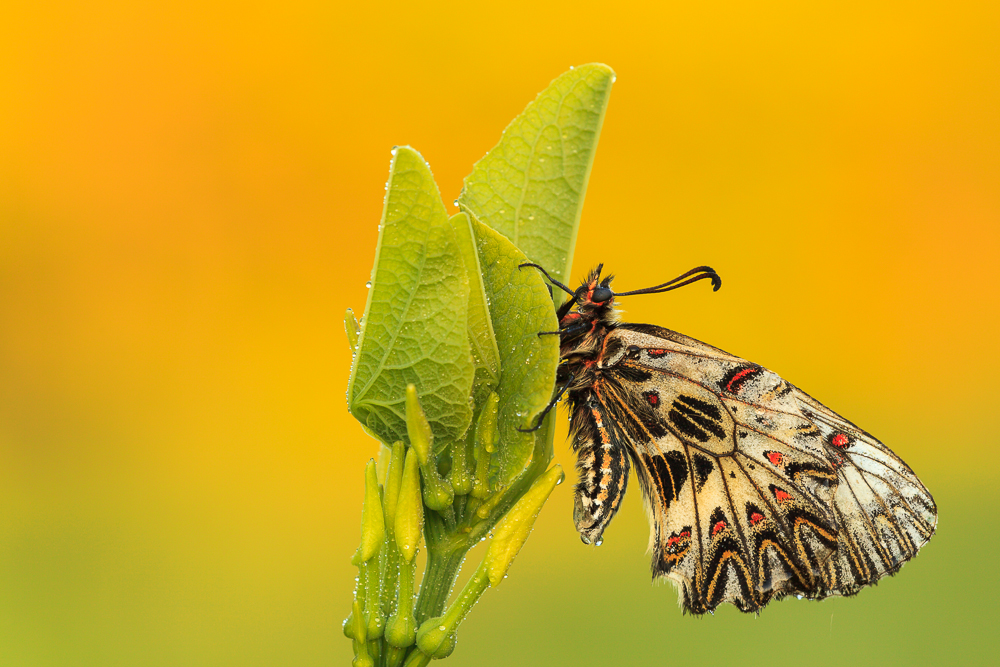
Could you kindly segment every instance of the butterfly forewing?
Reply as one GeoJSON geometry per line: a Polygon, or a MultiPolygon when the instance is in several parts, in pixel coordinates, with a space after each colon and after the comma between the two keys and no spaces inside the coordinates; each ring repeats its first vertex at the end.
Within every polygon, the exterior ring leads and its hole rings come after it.
{"type": "Polygon", "coordinates": [[[850,595],[888,574],[893,574],[929,540],[936,527],[936,507],[930,494],[908,466],[880,442],[802,392],[795,390],[803,412],[814,421],[837,469],[839,482],[834,502],[839,524],[846,527],[845,536],[835,558],[829,563],[825,594],[850,595]]]}
{"type": "MultiPolygon", "coordinates": [[[[578,473],[575,523],[585,541],[598,541],[620,504],[630,467],[636,469],[651,527],[650,544],[653,574],[674,580],[686,611],[704,614],[726,601],[747,612],[758,611],[771,600],[791,594],[813,598],[851,594],[900,568],[933,534],[937,519],[934,501],[909,467],[883,444],[765,368],[668,329],[617,322],[611,309],[596,308],[578,293],[580,315],[571,319],[577,332],[581,320],[592,322],[590,332],[563,338],[563,365],[575,381],[570,392],[578,473]]],[[[593,290],[596,273],[584,287],[593,290]]]]}

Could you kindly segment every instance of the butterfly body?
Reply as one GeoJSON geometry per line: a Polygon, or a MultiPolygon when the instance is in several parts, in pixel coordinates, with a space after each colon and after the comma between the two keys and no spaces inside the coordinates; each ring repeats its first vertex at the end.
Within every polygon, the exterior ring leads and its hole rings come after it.
{"type": "Polygon", "coordinates": [[[599,544],[604,531],[619,508],[631,475],[638,477],[651,527],[652,574],[674,580],[686,610],[700,615],[727,601],[745,612],[757,612],[771,600],[791,594],[812,598],[853,594],[887,574],[893,574],[932,536],[937,522],[934,501],[909,467],[882,443],[765,368],[668,329],[618,321],[609,277],[601,281],[599,267],[559,310],[561,357],[557,380],[566,388],[571,411],[571,430],[579,477],[575,492],[574,522],[584,542],[599,544]]]}

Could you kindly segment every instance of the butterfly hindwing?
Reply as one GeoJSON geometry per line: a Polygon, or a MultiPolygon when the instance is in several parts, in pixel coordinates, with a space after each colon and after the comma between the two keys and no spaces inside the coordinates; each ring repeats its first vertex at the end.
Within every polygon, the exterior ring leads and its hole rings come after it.
{"type": "Polygon", "coordinates": [[[619,508],[627,486],[630,465],[628,450],[613,421],[608,419],[596,396],[590,394],[577,405],[572,417],[572,428],[577,461],[578,482],[575,489],[574,521],[578,531],[586,543],[600,543],[602,533],[619,508]]]}

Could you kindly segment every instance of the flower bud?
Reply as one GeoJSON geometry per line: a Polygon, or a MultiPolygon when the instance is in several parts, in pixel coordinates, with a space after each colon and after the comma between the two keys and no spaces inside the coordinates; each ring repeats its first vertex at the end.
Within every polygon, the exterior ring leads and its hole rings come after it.
{"type": "Polygon", "coordinates": [[[394,532],[397,545],[404,560],[409,563],[413,558],[421,536],[423,521],[423,504],[421,495],[417,453],[410,447],[406,452],[400,488],[397,501],[394,522],[394,532]]]}
{"type": "Polygon", "coordinates": [[[343,621],[342,626],[342,630],[345,636],[350,639],[354,639],[354,621],[353,608],[348,617],[343,621]]]}
{"type": "Polygon", "coordinates": [[[435,659],[447,658],[453,651],[456,645],[457,637],[455,632],[450,632],[443,617],[437,617],[426,620],[420,627],[417,633],[416,643],[421,652],[435,659]]]}
{"type": "Polygon", "coordinates": [[[423,474],[423,499],[427,507],[438,512],[451,511],[454,498],[454,491],[450,483],[440,476],[435,465],[430,463],[420,467],[423,474]]]}
{"type": "Polygon", "coordinates": [[[495,450],[495,446],[498,439],[498,409],[499,397],[495,392],[491,392],[484,407],[483,407],[476,425],[476,440],[477,444],[486,451],[491,453],[495,450]]]}
{"type": "Polygon", "coordinates": [[[494,529],[493,536],[483,561],[491,585],[496,586],[501,582],[514,558],[523,545],[541,508],[556,485],[563,477],[561,466],[557,465],[538,477],[528,490],[504,516],[494,529]]]}
{"type": "Polygon", "coordinates": [[[468,442],[474,438],[471,437],[457,442],[451,447],[452,461],[452,467],[449,475],[451,485],[455,495],[467,495],[472,491],[474,484],[474,477],[469,471],[467,463],[467,458],[470,442],[468,442]]]}
{"type": "Polygon", "coordinates": [[[430,662],[431,658],[418,650],[414,650],[410,652],[405,663],[404,667],[426,667],[430,662]]]}
{"type": "Polygon", "coordinates": [[[374,460],[369,460],[365,473],[365,496],[362,511],[362,534],[360,550],[360,558],[363,563],[372,559],[379,551],[383,544],[385,536],[385,525],[382,504],[376,472],[376,466],[374,460]]]}
{"type": "Polygon", "coordinates": [[[357,320],[355,317],[352,309],[348,308],[346,311],[344,320],[345,328],[349,344],[352,354],[356,354],[358,347],[359,339],[361,331],[357,320]]]}
{"type": "Polygon", "coordinates": [[[402,480],[405,456],[405,446],[401,440],[393,444],[386,474],[384,488],[384,497],[383,502],[386,527],[390,532],[394,531],[394,525],[397,503],[402,480]]]}
{"type": "Polygon", "coordinates": [[[416,622],[414,616],[414,598],[413,591],[416,563],[414,559],[409,562],[399,562],[398,585],[398,596],[396,610],[390,617],[385,629],[385,639],[389,645],[400,648],[405,648],[410,646],[414,643],[416,634],[416,622]]]}
{"type": "Polygon", "coordinates": [[[454,492],[450,483],[442,478],[438,472],[436,459],[433,449],[433,433],[419,402],[415,386],[411,383],[406,390],[406,411],[407,431],[411,447],[417,453],[423,477],[423,499],[428,508],[440,512],[449,511],[454,500],[454,492]]]}
{"type": "Polygon", "coordinates": [[[381,608],[381,590],[377,559],[365,564],[368,570],[369,588],[365,603],[365,614],[367,622],[366,631],[366,636],[369,641],[381,638],[384,632],[385,618],[381,608]]]}
{"type": "Polygon", "coordinates": [[[480,501],[484,500],[490,495],[489,480],[490,459],[497,437],[497,419],[499,398],[495,392],[491,392],[487,401],[480,414],[475,427],[474,445],[475,470],[472,489],[469,494],[480,501]]]}
{"type": "Polygon", "coordinates": [[[406,397],[405,408],[407,427],[407,433],[410,440],[410,444],[417,452],[421,466],[427,465],[433,446],[433,433],[419,402],[415,385],[409,384],[406,389],[406,397]]]}
{"type": "Polygon", "coordinates": [[[366,630],[362,612],[359,603],[355,601],[352,613],[354,627],[353,632],[354,637],[353,642],[355,657],[352,663],[352,667],[374,667],[374,662],[370,654],[366,634],[366,630]]]}
{"type": "Polygon", "coordinates": [[[483,501],[481,505],[476,510],[476,515],[481,519],[486,519],[503,499],[503,495],[506,490],[506,487],[502,487],[496,489],[491,497],[483,501]]]}

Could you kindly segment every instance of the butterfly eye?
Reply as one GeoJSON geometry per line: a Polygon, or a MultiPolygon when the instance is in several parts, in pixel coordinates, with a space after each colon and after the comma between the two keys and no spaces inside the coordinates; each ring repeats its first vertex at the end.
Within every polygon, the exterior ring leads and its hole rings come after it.
{"type": "Polygon", "coordinates": [[[593,290],[591,301],[598,304],[606,302],[610,300],[614,296],[612,291],[606,287],[598,287],[593,290]]]}

